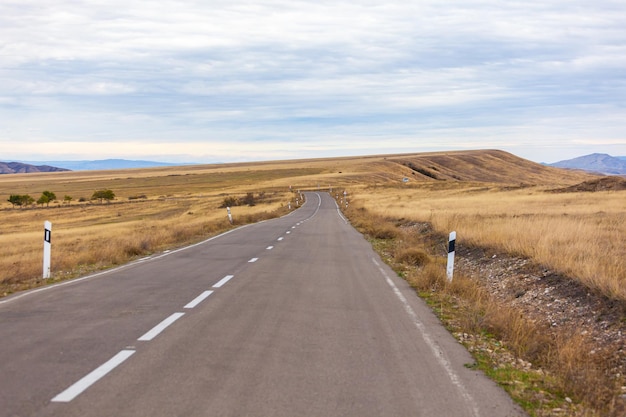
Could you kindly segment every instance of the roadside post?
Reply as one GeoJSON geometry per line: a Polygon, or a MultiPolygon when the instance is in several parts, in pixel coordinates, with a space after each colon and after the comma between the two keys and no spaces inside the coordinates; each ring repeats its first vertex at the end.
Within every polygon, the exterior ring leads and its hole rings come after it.
{"type": "Polygon", "coordinates": [[[44,221],[44,240],[43,263],[43,279],[48,279],[51,275],[51,221],[44,221]]]}
{"type": "Polygon", "coordinates": [[[227,213],[229,220],[230,224],[233,224],[233,220],[230,207],[227,207],[227,213]]]}
{"type": "Polygon", "coordinates": [[[454,231],[449,234],[448,252],[447,269],[447,278],[450,283],[453,278],[454,262],[455,252],[456,232],[454,231]]]}

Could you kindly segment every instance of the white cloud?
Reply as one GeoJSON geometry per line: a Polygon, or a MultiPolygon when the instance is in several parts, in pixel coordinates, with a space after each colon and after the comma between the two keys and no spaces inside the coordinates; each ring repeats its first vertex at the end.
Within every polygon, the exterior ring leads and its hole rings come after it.
{"type": "Polygon", "coordinates": [[[72,148],[98,154],[144,152],[166,158],[170,154],[208,155],[219,150],[223,158],[270,158],[302,152],[378,152],[382,149],[433,147],[475,147],[544,148],[547,140],[577,147],[585,134],[595,138],[589,147],[621,140],[626,129],[625,92],[626,7],[619,1],[600,0],[591,3],[583,0],[523,1],[467,0],[442,1],[324,1],[302,0],[224,1],[81,1],[7,0],[0,3],[0,121],[0,150],[23,160],[38,149],[13,146],[15,142],[36,143],[43,140],[86,144],[72,148]],[[110,143],[134,143],[138,146],[110,147],[110,143]]]}

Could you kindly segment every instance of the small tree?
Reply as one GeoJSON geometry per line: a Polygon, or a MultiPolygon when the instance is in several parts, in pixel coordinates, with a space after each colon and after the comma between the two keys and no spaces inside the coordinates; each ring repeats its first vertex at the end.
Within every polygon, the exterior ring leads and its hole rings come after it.
{"type": "Polygon", "coordinates": [[[48,199],[48,205],[50,201],[51,202],[55,201],[57,198],[55,193],[53,192],[48,191],[44,191],[42,194],[46,196],[48,199]]]}
{"type": "Polygon", "coordinates": [[[8,200],[15,208],[16,205],[21,207],[22,206],[26,205],[26,206],[31,204],[35,201],[34,200],[30,195],[19,195],[15,194],[17,195],[10,195],[10,196],[8,200]]]}
{"type": "Polygon", "coordinates": [[[56,196],[55,193],[48,191],[44,191],[41,196],[37,201],[37,203],[41,205],[46,204],[48,208],[49,207],[49,203],[52,201],[56,200],[56,196]]]}
{"type": "Polygon", "coordinates": [[[45,204],[49,205],[49,200],[47,196],[43,195],[37,200],[37,204],[41,205],[45,204]]]}
{"type": "Polygon", "coordinates": [[[33,204],[34,200],[35,202],[34,198],[29,195],[21,195],[22,205],[28,206],[29,205],[33,204]]]}
{"type": "Polygon", "coordinates": [[[70,204],[73,199],[71,196],[67,195],[65,195],[64,198],[64,204],[70,205],[70,204]]]}
{"type": "Polygon", "coordinates": [[[21,196],[16,194],[11,194],[8,200],[12,205],[14,209],[15,205],[20,206],[22,205],[21,196]]]}
{"type": "Polygon", "coordinates": [[[109,202],[114,199],[115,199],[115,195],[113,191],[109,189],[102,189],[104,190],[99,190],[94,192],[91,198],[93,200],[97,199],[98,200],[99,200],[102,204],[103,200],[107,200],[109,202]]]}

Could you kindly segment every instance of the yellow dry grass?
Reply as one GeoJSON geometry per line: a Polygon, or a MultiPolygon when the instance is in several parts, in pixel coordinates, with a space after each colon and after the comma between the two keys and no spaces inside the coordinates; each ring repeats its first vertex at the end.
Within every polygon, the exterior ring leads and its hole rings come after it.
{"type": "Polygon", "coordinates": [[[505,252],[525,256],[546,267],[573,277],[591,289],[597,290],[614,299],[626,300],[626,249],[623,244],[623,239],[626,234],[626,192],[548,193],[545,187],[530,187],[511,190],[497,186],[458,186],[447,189],[437,189],[416,185],[403,188],[366,188],[354,191],[353,196],[370,211],[394,218],[401,218],[424,222],[430,222],[437,231],[444,233],[456,230],[458,242],[495,248],[505,252]]]}

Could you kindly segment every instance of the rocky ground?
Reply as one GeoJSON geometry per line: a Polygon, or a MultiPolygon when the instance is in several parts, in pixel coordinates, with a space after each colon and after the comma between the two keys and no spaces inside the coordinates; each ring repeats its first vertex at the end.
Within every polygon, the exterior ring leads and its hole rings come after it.
{"type": "MultiPolygon", "coordinates": [[[[601,355],[602,360],[607,366],[607,370],[616,381],[622,380],[626,369],[626,304],[610,300],[603,296],[592,292],[572,279],[533,263],[529,260],[479,248],[457,248],[456,267],[466,275],[480,280],[486,286],[493,297],[502,302],[516,307],[528,318],[539,324],[545,324],[548,331],[555,337],[577,333],[588,338],[591,348],[590,355],[601,355]]],[[[621,400],[626,402],[626,386],[623,386],[621,400]]]]}

